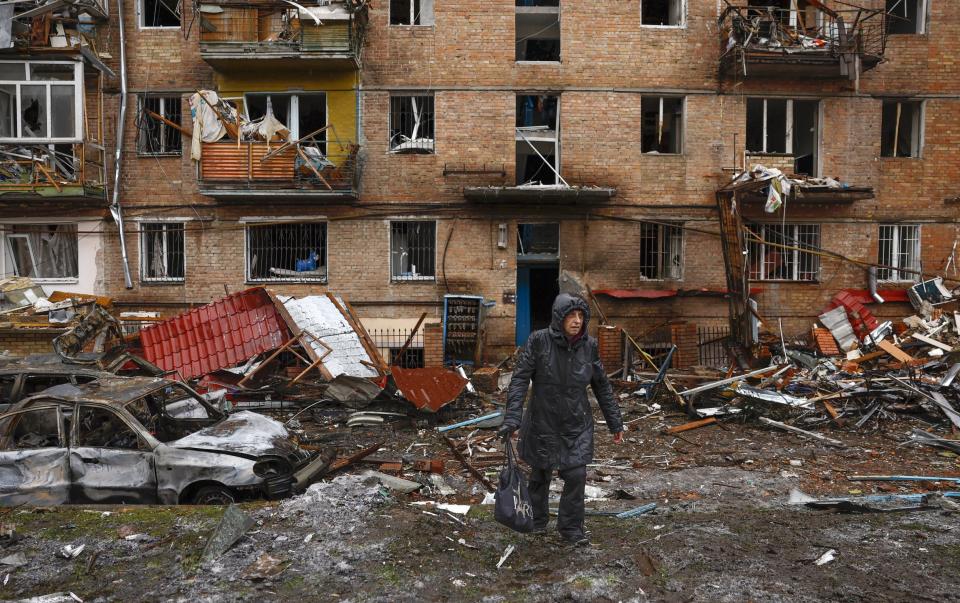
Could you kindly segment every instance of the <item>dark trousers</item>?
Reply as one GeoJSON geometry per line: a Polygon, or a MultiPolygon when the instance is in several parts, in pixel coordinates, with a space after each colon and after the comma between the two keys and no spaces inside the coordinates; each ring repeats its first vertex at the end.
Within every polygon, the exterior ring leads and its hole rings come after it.
{"type": "MultiPolygon", "coordinates": [[[[560,477],[564,483],[559,506],[557,530],[563,537],[575,539],[584,536],[584,494],[586,478],[586,466],[580,466],[557,471],[560,477]]],[[[528,490],[531,501],[535,526],[539,528],[546,528],[549,518],[549,487],[552,479],[553,471],[533,468],[528,481],[528,490]]]]}

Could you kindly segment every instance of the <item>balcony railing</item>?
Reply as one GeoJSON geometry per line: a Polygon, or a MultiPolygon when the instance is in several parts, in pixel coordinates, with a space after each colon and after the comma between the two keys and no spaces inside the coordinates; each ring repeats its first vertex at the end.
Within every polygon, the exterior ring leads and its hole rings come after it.
{"type": "Polygon", "coordinates": [[[201,192],[213,196],[231,196],[265,192],[288,192],[295,195],[355,197],[359,182],[359,145],[328,142],[330,154],[320,152],[319,147],[294,145],[283,148],[280,143],[252,142],[223,141],[203,144],[199,165],[201,192]]]}
{"type": "Polygon", "coordinates": [[[293,8],[288,3],[266,0],[262,2],[221,2],[201,5],[200,49],[202,57],[208,61],[236,59],[307,58],[347,61],[359,67],[366,13],[349,12],[347,6],[351,2],[336,2],[330,5],[293,8]]]}
{"type": "Polygon", "coordinates": [[[0,201],[7,194],[32,194],[51,197],[78,196],[102,198],[105,180],[105,149],[96,143],[60,144],[33,144],[17,143],[0,145],[0,201]]]}
{"type": "Polygon", "coordinates": [[[797,10],[763,6],[732,5],[728,2],[719,19],[721,64],[725,71],[736,77],[842,77],[855,80],[861,72],[873,68],[883,60],[886,41],[885,12],[879,9],[859,8],[846,4],[844,10],[821,9],[811,6],[797,10]]]}

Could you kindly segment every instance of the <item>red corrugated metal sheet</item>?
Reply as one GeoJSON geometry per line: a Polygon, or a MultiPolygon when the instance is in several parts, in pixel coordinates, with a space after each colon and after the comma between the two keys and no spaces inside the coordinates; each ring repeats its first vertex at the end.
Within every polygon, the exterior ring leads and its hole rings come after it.
{"type": "Polygon", "coordinates": [[[186,380],[220,369],[235,366],[258,354],[279,347],[291,337],[291,333],[264,288],[252,288],[223,298],[207,305],[145,328],[140,331],[144,357],[165,370],[176,370],[186,380]]]}
{"type": "Polygon", "coordinates": [[[444,406],[455,400],[463,390],[468,381],[455,372],[445,368],[404,369],[395,365],[391,370],[394,381],[401,394],[419,410],[437,412],[444,406]]]}
{"type": "MultiPolygon", "coordinates": [[[[723,296],[727,294],[727,289],[709,289],[703,288],[701,289],[602,289],[592,291],[594,295],[603,295],[619,299],[657,299],[675,297],[718,296],[723,296]]],[[[757,288],[751,288],[750,294],[755,295],[761,293],[763,289],[757,288]]]]}

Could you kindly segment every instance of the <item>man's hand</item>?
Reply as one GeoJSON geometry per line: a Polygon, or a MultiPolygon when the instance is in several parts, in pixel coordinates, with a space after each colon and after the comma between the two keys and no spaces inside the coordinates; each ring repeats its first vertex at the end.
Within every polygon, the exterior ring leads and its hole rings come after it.
{"type": "Polygon", "coordinates": [[[618,432],[613,435],[613,440],[615,444],[621,444],[623,441],[623,431],[618,432]]]}
{"type": "Polygon", "coordinates": [[[507,440],[512,435],[516,428],[511,426],[506,425],[502,425],[497,431],[497,435],[500,439],[507,440]]]}

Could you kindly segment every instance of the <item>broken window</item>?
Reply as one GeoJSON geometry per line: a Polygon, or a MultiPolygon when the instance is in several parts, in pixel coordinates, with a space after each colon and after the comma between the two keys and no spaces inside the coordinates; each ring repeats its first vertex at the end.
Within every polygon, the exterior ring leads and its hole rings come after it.
{"type": "Polygon", "coordinates": [[[68,383],[72,383],[69,375],[27,375],[24,379],[24,383],[22,387],[21,397],[25,397],[40,392],[54,386],[68,383]]]}
{"type": "Polygon", "coordinates": [[[14,142],[19,140],[42,141],[81,141],[80,125],[82,121],[82,64],[71,62],[33,62],[0,62],[0,142],[14,142]]]}
{"type": "Polygon", "coordinates": [[[754,236],[748,237],[748,247],[750,271],[749,279],[756,280],[818,281],[820,267],[819,256],[806,250],[817,250],[820,246],[820,224],[769,224],[767,225],[749,225],[749,230],[754,236]]]}
{"type": "Polygon", "coordinates": [[[327,105],[325,93],[303,93],[297,94],[275,93],[252,93],[245,95],[245,105],[248,119],[255,121],[264,118],[269,111],[273,114],[274,118],[286,127],[289,133],[288,140],[294,140],[314,134],[312,138],[318,145],[322,153],[326,154],[326,131],[313,134],[327,126],[327,105]]]}
{"type": "Polygon", "coordinates": [[[747,98],[746,130],[746,149],[748,153],[779,154],[794,155],[794,173],[816,176],[818,171],[819,127],[819,101],[761,98],[747,98]]]}
{"type": "Polygon", "coordinates": [[[118,416],[113,411],[103,408],[80,406],[78,422],[78,447],[96,447],[133,450],[145,448],[138,435],[118,416]]]}
{"type": "Polygon", "coordinates": [[[517,255],[528,258],[536,255],[543,256],[558,257],[559,251],[559,239],[560,233],[559,224],[553,223],[524,223],[517,226],[517,255]]]}
{"type": "Polygon", "coordinates": [[[5,250],[5,273],[37,279],[75,279],[79,277],[78,268],[78,239],[77,226],[73,224],[9,224],[4,226],[5,250]]]}
{"type": "Polygon", "coordinates": [[[247,227],[247,280],[253,282],[327,282],[327,225],[324,221],[315,223],[294,223],[259,225],[251,225],[247,227]]]}
{"type": "Polygon", "coordinates": [[[559,62],[561,46],[559,0],[516,0],[515,17],[516,61],[545,62],[559,62]]]}
{"type": "Polygon", "coordinates": [[[137,7],[140,14],[140,28],[153,28],[180,27],[181,19],[181,2],[178,0],[139,0],[137,7]]]}
{"type": "Polygon", "coordinates": [[[643,278],[658,280],[678,280],[682,278],[683,262],[683,229],[681,224],[642,222],[640,226],[640,271],[643,278]]]}
{"type": "Polygon", "coordinates": [[[925,30],[927,0],[886,0],[886,21],[888,34],[922,34],[925,30]]]}
{"type": "Polygon", "coordinates": [[[179,125],[181,121],[181,99],[177,96],[162,97],[158,96],[141,96],[139,100],[137,140],[137,146],[139,154],[162,155],[180,155],[182,146],[180,131],[168,124],[167,122],[179,125]]]}
{"type": "Polygon", "coordinates": [[[684,99],[680,97],[664,97],[644,96],[641,100],[642,123],[641,132],[642,153],[677,154],[682,153],[684,99]]]}
{"type": "Polygon", "coordinates": [[[434,25],[434,0],[390,0],[390,25],[434,25]]]}
{"type": "Polygon", "coordinates": [[[559,183],[559,162],[559,97],[554,95],[518,95],[516,105],[516,184],[555,185],[559,183]]]}
{"type": "Polygon", "coordinates": [[[185,279],[185,224],[181,222],[171,222],[149,223],[141,223],[141,280],[157,282],[179,282],[185,279]]]}
{"type": "Polygon", "coordinates": [[[417,280],[431,280],[435,279],[436,221],[392,221],[390,227],[391,279],[396,281],[417,280]]]}
{"type": "Polygon", "coordinates": [[[895,225],[880,225],[879,230],[878,261],[879,266],[877,276],[879,280],[890,281],[915,281],[919,280],[921,268],[920,259],[920,225],[915,225],[893,224],[895,225]]]}
{"type": "Polygon", "coordinates": [[[8,451],[29,449],[64,447],[60,431],[60,417],[58,408],[45,408],[43,409],[29,410],[9,415],[0,420],[0,450],[8,451]]]}
{"type": "Polygon", "coordinates": [[[390,137],[389,144],[391,152],[404,153],[433,153],[435,149],[434,132],[434,97],[430,95],[400,95],[390,97],[390,122],[389,127],[390,137]]]}
{"type": "Polygon", "coordinates": [[[922,132],[922,101],[904,101],[892,100],[883,102],[882,108],[881,131],[881,157],[920,157],[922,132]]]}
{"type": "Polygon", "coordinates": [[[641,22],[643,25],[664,26],[682,26],[684,23],[684,8],[685,0],[641,0],[641,22]]]}

